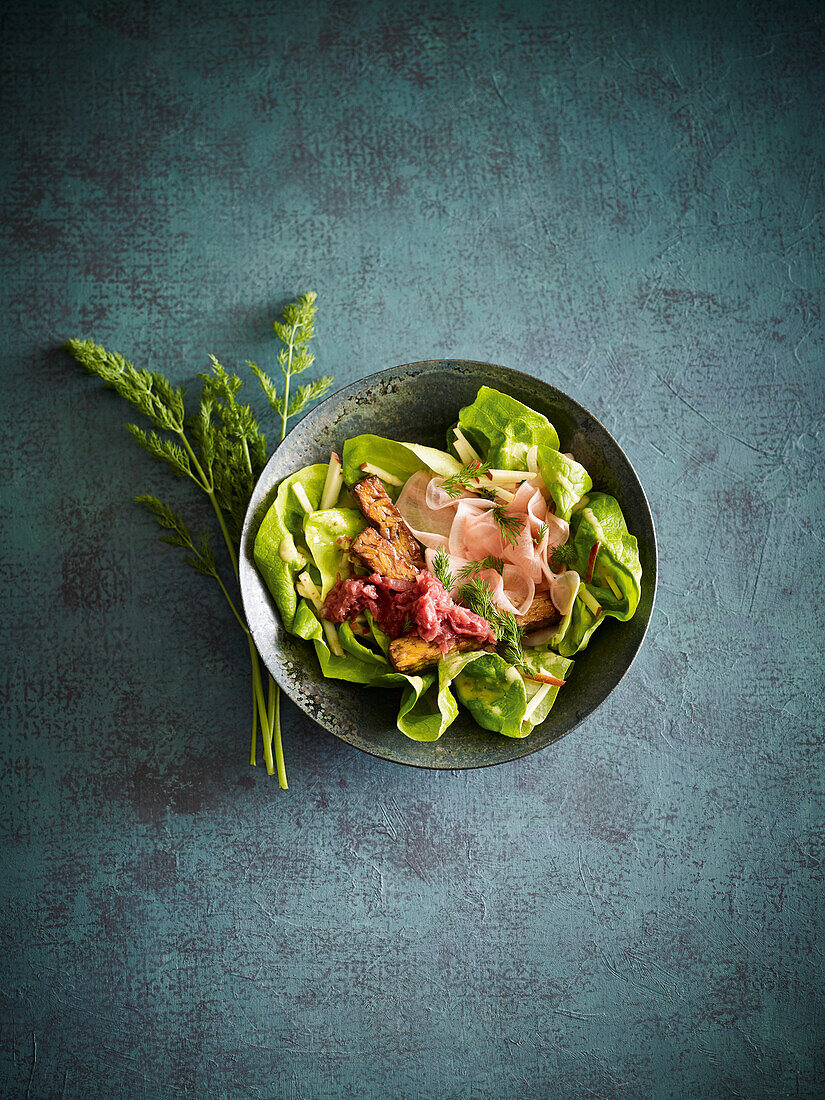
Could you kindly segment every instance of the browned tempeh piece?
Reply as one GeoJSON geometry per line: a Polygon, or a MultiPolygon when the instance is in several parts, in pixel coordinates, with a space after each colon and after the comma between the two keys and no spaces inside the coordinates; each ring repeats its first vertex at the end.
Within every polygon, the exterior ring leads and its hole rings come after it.
{"type": "Polygon", "coordinates": [[[366,527],[350,546],[350,554],[356,556],[369,570],[394,579],[413,580],[419,571],[400,553],[395,544],[382,537],[373,527],[366,527]]]}
{"type": "Polygon", "coordinates": [[[523,617],[517,617],[524,633],[531,633],[561,621],[561,616],[551,599],[549,593],[545,592],[536,594],[530,607],[523,617]]]}
{"type": "MultiPolygon", "coordinates": [[[[436,643],[429,643],[412,634],[392,641],[389,647],[389,659],[395,670],[409,674],[417,673],[437,664],[443,654],[436,643]]],[[[519,618],[519,623],[525,633],[531,633],[560,621],[561,616],[553,604],[548,593],[539,593],[534,599],[525,616],[519,618]]],[[[454,647],[463,652],[483,648],[491,652],[493,647],[481,646],[477,639],[459,639],[454,647]]]]}
{"type": "MultiPolygon", "coordinates": [[[[442,654],[438,644],[425,641],[414,633],[392,640],[389,645],[388,655],[391,663],[396,670],[408,674],[414,674],[434,665],[440,660],[442,654]]],[[[482,649],[494,653],[494,647],[487,645],[481,645],[477,639],[458,638],[453,648],[463,652],[482,649]]]]}
{"type": "Polygon", "coordinates": [[[353,486],[353,492],[357,499],[364,514],[384,538],[393,543],[402,555],[418,570],[424,568],[424,561],[418,544],[410,532],[400,513],[386,492],[380,479],[374,475],[362,479],[353,486]]]}

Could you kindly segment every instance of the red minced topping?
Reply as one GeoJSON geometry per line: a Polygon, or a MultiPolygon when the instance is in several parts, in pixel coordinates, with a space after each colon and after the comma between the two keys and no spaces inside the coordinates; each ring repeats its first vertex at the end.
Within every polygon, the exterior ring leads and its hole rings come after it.
{"type": "Polygon", "coordinates": [[[323,617],[333,622],[352,620],[361,610],[369,610],[377,624],[393,639],[414,632],[426,642],[437,642],[443,654],[449,650],[457,637],[476,639],[481,643],[495,643],[496,637],[487,620],[454,602],[439,580],[427,570],[421,570],[414,580],[392,579],[373,572],[370,576],[339,579],[328,595],[322,609],[323,617]]]}

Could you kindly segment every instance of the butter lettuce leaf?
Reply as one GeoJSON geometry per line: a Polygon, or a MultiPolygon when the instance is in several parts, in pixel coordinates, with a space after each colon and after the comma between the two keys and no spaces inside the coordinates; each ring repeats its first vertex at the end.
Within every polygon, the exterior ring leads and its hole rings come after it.
{"type": "Polygon", "coordinates": [[[537,460],[540,472],[545,485],[556,505],[556,515],[569,522],[573,506],[592,488],[592,480],[584,467],[574,460],[568,458],[557,450],[551,448],[539,446],[537,454],[537,460]]]}
{"type": "Polygon", "coordinates": [[[482,385],[473,404],[460,409],[458,424],[463,433],[485,461],[496,469],[525,469],[528,450],[534,445],[558,451],[559,441],[556,430],[546,417],[503,393],[482,385]]]}
{"type": "Polygon", "coordinates": [[[449,670],[453,676],[453,689],[460,702],[468,708],[479,726],[518,739],[524,735],[521,730],[527,703],[527,696],[524,681],[518,671],[511,666],[498,654],[458,654],[455,663],[459,671],[449,670]]]}
{"type": "Polygon", "coordinates": [[[287,630],[291,630],[298,603],[294,580],[305,564],[295,545],[303,539],[303,527],[306,514],[292,491],[293,484],[301,484],[314,510],[318,508],[328,468],[326,464],[316,464],[304,468],[284,479],[279,486],[275,499],[263,519],[255,541],[253,552],[254,560],[278,607],[287,630]]]}
{"type": "Polygon", "coordinates": [[[569,657],[586,647],[594,631],[607,616],[626,621],[635,613],[640,598],[642,570],[635,536],[630,535],[618,502],[611,496],[601,493],[589,494],[587,504],[572,516],[570,541],[577,553],[572,567],[585,579],[592,547],[598,541],[600,545],[596,557],[591,581],[581,585],[600,608],[598,614],[582,599],[581,590],[575,601],[568,625],[557,645],[559,654],[569,657]]]}
{"type": "MultiPolygon", "coordinates": [[[[554,652],[548,645],[525,649],[525,671],[528,676],[531,671],[535,673],[548,673],[560,679],[568,680],[573,665],[572,661],[554,652]]],[[[529,717],[522,721],[522,736],[526,736],[547,717],[556,700],[560,686],[551,685],[540,701],[531,711],[529,717]]],[[[531,683],[531,699],[543,685],[531,683]]]]}
{"type": "Polygon", "coordinates": [[[436,672],[432,671],[416,676],[396,672],[389,664],[383,654],[368,647],[355,636],[349,624],[345,623],[338,626],[338,636],[344,653],[343,657],[337,656],[330,651],[319,620],[305,599],[301,599],[294,620],[294,632],[299,636],[312,642],[324,676],[372,687],[403,688],[397,720],[398,729],[413,740],[429,743],[438,739],[455,719],[458,709],[453,697],[438,684],[436,672]]]}
{"type": "MultiPolygon", "coordinates": [[[[348,439],[344,444],[342,458],[344,480],[349,487],[366,475],[361,466],[366,463],[376,466],[396,478],[403,484],[418,470],[427,469],[445,478],[459,472],[460,464],[452,455],[438,449],[388,439],[374,435],[365,434],[348,439]]],[[[384,482],[386,491],[395,500],[401,488],[384,482]]]]}
{"type": "Polygon", "coordinates": [[[346,578],[353,573],[348,553],[338,543],[339,538],[353,539],[366,527],[366,519],[359,510],[338,507],[310,513],[305,517],[303,532],[306,545],[311,553],[320,575],[322,598],[325,598],[339,576],[346,578]]]}

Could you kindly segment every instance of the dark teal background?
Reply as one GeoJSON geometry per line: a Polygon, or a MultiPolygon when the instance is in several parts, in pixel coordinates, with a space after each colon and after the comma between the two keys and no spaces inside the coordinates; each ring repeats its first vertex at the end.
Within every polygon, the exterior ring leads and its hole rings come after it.
{"type": "Polygon", "coordinates": [[[3,5],[3,516],[2,1023],[4,1097],[778,1097],[819,1095],[823,1068],[822,476],[823,462],[823,8],[777,3],[174,3],[88,1],[3,5]],[[123,432],[128,410],[75,369],[58,345],[85,335],[190,382],[213,353],[230,366],[273,362],[272,320],[287,298],[309,287],[319,291],[318,367],[341,384],[397,363],[448,356],[503,362],[556,384],[596,413],[628,452],[648,493],[659,529],[661,584],[650,635],[632,672],[600,711],[559,745],[506,767],[439,775],[390,765],[350,749],[284,704],[289,793],[247,765],[250,687],[244,641],[215,590],[181,564],[130,498],[151,489],[209,519],[123,432]]]}

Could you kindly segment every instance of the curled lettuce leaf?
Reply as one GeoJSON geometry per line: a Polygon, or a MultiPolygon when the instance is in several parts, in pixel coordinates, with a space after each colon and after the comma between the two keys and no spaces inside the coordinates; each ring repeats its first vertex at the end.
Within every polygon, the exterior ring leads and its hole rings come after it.
{"type": "MultiPolygon", "coordinates": [[[[482,652],[461,653],[452,652],[439,663],[439,681],[442,689],[451,682],[457,697],[470,711],[479,726],[512,738],[524,738],[548,716],[560,688],[552,685],[535,708],[529,708],[529,701],[543,686],[531,681],[529,687],[519,672],[499,655],[482,652]]],[[[564,680],[573,663],[544,647],[535,647],[527,655],[526,671],[549,673],[564,680]]]]}
{"type": "MultiPolygon", "coordinates": [[[[573,665],[572,661],[554,652],[549,645],[525,649],[525,672],[529,676],[530,672],[539,673],[548,673],[560,679],[567,680],[573,665]]],[[[522,736],[526,736],[547,717],[556,700],[560,687],[552,684],[527,719],[522,722],[522,736]]],[[[541,688],[540,683],[531,684],[532,692],[530,699],[541,688]]]]}
{"type": "MultiPolygon", "coordinates": [[[[344,444],[342,458],[344,478],[347,485],[352,485],[365,475],[361,467],[365,463],[378,467],[399,480],[403,485],[417,470],[428,469],[442,477],[449,477],[459,471],[460,465],[455,458],[446,452],[433,448],[388,439],[379,436],[366,434],[349,439],[344,444]]],[[[400,491],[400,487],[385,483],[385,489],[394,500],[400,491]]]]}
{"type": "Polygon", "coordinates": [[[568,458],[557,450],[539,446],[537,454],[537,460],[540,472],[545,485],[556,505],[556,515],[569,522],[573,507],[592,487],[592,480],[584,467],[574,460],[568,458]]]}
{"type": "Polygon", "coordinates": [[[324,676],[366,686],[403,689],[397,720],[398,729],[413,740],[428,742],[436,741],[455,719],[458,709],[451,695],[441,690],[434,670],[418,676],[402,674],[392,669],[384,655],[363,644],[355,635],[348,623],[341,624],[336,630],[345,656],[337,656],[330,651],[319,620],[306,600],[302,598],[294,618],[293,633],[312,642],[324,676]]]}
{"type": "Polygon", "coordinates": [[[366,520],[362,513],[354,509],[344,508],[333,508],[314,512],[305,517],[303,534],[306,544],[311,553],[320,575],[322,599],[326,596],[335,583],[338,576],[348,577],[352,571],[348,554],[338,543],[339,538],[353,539],[365,528],[366,520]]]}
{"type": "Polygon", "coordinates": [[[458,426],[483,459],[496,469],[525,469],[527,451],[534,445],[555,450],[559,448],[559,439],[555,429],[546,417],[504,393],[482,385],[473,404],[460,409],[458,426]]]}
{"type": "Polygon", "coordinates": [[[267,512],[256,537],[253,553],[256,564],[277,604],[287,630],[291,630],[298,603],[294,580],[305,564],[296,547],[296,541],[302,541],[305,513],[291,488],[296,482],[302,486],[313,508],[318,509],[328,468],[326,464],[316,464],[301,469],[281,482],[274,501],[267,512]]]}
{"type": "Polygon", "coordinates": [[[458,672],[454,673],[453,686],[458,699],[468,708],[479,726],[515,738],[521,737],[521,725],[527,705],[527,696],[524,681],[517,671],[512,669],[499,654],[482,653],[481,655],[461,654],[460,658],[476,656],[475,660],[463,660],[458,672]]]}
{"type": "Polygon", "coordinates": [[[567,627],[557,646],[559,654],[569,657],[586,647],[594,631],[607,616],[624,621],[630,619],[635,612],[640,598],[642,573],[636,538],[629,533],[618,502],[611,496],[601,493],[589,494],[587,505],[572,516],[570,540],[577,552],[573,566],[582,578],[586,577],[592,547],[598,541],[600,545],[596,558],[591,582],[582,585],[600,608],[596,614],[582,598],[581,590],[575,601],[567,627]]]}

